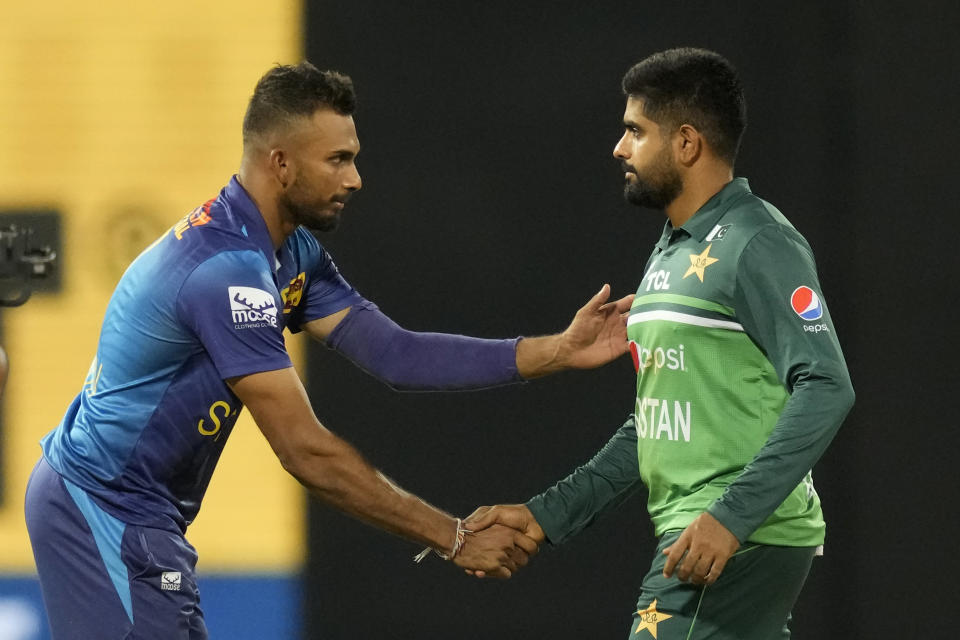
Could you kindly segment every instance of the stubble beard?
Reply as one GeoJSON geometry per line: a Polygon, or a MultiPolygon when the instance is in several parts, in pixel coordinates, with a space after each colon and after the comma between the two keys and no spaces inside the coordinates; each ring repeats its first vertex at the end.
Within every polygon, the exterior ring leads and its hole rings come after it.
{"type": "Polygon", "coordinates": [[[286,212],[287,216],[297,224],[303,226],[311,231],[326,232],[334,231],[339,226],[341,215],[340,211],[328,212],[312,203],[301,201],[296,198],[297,192],[295,183],[290,190],[296,193],[284,192],[278,197],[278,204],[281,210],[286,212]]]}

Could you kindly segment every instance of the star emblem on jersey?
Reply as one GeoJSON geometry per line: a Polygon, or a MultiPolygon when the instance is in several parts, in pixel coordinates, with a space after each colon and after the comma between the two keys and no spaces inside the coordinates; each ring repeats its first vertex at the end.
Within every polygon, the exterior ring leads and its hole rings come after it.
{"type": "Polygon", "coordinates": [[[704,281],[704,275],[705,269],[719,260],[708,255],[713,244],[709,244],[701,254],[690,254],[691,265],[685,273],[683,279],[693,274],[697,275],[701,283],[704,281]]]}
{"type": "Polygon", "coordinates": [[[657,611],[657,602],[655,598],[646,610],[637,610],[637,615],[641,618],[637,628],[634,633],[637,634],[643,630],[647,630],[655,640],[657,637],[657,625],[673,617],[672,615],[657,611]]]}

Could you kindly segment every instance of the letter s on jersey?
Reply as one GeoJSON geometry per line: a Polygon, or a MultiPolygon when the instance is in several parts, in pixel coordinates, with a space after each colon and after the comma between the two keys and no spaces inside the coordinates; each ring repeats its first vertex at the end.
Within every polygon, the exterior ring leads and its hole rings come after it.
{"type": "Polygon", "coordinates": [[[221,400],[213,403],[210,407],[208,412],[213,425],[211,429],[204,426],[204,418],[200,419],[197,427],[200,434],[204,436],[213,436],[220,432],[222,425],[222,421],[235,414],[230,405],[226,402],[221,400]],[[218,416],[217,409],[221,409],[223,414],[218,416]]]}

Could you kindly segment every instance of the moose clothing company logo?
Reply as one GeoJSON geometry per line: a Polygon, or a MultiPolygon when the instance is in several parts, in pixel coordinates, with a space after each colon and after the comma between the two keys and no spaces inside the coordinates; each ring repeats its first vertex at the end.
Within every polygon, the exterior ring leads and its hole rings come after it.
{"type": "Polygon", "coordinates": [[[261,289],[249,287],[236,287],[228,287],[234,329],[256,328],[268,326],[277,328],[277,312],[276,300],[272,294],[261,289]]]}
{"type": "Polygon", "coordinates": [[[169,571],[171,572],[163,572],[161,576],[161,590],[179,591],[181,586],[182,577],[180,572],[169,571]]]}

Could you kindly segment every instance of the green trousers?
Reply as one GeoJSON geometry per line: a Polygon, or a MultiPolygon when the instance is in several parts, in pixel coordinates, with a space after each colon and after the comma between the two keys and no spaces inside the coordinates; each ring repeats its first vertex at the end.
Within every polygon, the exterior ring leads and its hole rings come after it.
{"type": "Polygon", "coordinates": [[[719,579],[710,587],[702,587],[680,581],[677,577],[665,578],[662,573],[666,560],[662,551],[676,540],[681,531],[666,533],[661,539],[649,572],[643,580],[641,593],[628,637],[632,640],[769,640],[782,640],[791,637],[788,626],[791,611],[808,574],[816,549],[812,547],[784,547],[746,543],[731,557],[719,579]]]}

